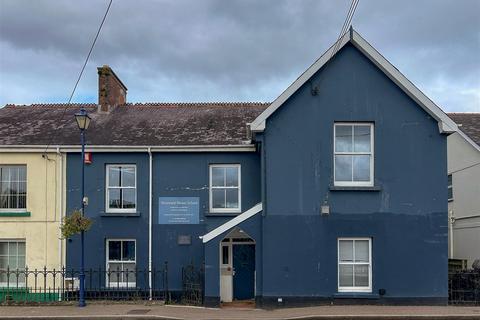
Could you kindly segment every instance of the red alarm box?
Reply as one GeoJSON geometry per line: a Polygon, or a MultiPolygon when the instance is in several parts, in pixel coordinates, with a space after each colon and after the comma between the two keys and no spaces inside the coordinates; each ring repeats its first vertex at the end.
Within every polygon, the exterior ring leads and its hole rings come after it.
{"type": "Polygon", "coordinates": [[[87,164],[91,164],[92,162],[92,153],[90,152],[85,152],[84,157],[84,163],[87,164]]]}

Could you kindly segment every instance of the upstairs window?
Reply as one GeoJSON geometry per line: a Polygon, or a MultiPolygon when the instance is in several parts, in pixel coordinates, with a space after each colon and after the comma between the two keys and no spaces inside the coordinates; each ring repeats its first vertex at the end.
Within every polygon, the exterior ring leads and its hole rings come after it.
{"type": "Polygon", "coordinates": [[[26,211],[26,190],[27,188],[26,165],[0,165],[0,211],[26,211]]]}
{"type": "Polygon", "coordinates": [[[106,211],[114,213],[117,212],[136,212],[136,165],[107,165],[106,184],[107,184],[106,197],[106,211]]]}
{"type": "Polygon", "coordinates": [[[334,126],[334,186],[373,186],[374,158],[374,141],[373,134],[374,126],[370,123],[336,123],[334,126]]]}
{"type": "Polygon", "coordinates": [[[236,164],[230,164],[226,165],[210,165],[210,212],[214,212],[237,213],[241,212],[241,182],[240,165],[236,164]]]}
{"type": "Polygon", "coordinates": [[[449,174],[448,177],[448,201],[453,201],[453,179],[451,174],[449,174]]]}

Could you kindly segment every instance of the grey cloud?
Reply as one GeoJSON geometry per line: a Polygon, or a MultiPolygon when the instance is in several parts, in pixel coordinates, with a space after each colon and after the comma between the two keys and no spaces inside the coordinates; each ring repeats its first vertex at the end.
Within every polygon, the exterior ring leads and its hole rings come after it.
{"type": "MultiPolygon", "coordinates": [[[[76,97],[96,101],[96,66],[109,63],[129,87],[129,101],[272,100],[279,94],[325,50],[336,40],[350,1],[222,0],[186,1],[123,1],[115,0],[79,88],[76,97]]],[[[446,110],[480,110],[480,1],[379,1],[360,0],[354,20],[355,28],[408,77],[446,110]]],[[[0,4],[0,104],[46,101],[63,101],[70,91],[106,7],[108,1],[35,1],[3,0],[0,4]]]]}

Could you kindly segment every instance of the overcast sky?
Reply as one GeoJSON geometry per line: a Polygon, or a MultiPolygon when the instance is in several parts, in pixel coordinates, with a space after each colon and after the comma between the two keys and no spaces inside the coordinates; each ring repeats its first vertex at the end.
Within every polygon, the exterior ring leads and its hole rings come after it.
{"type": "MultiPolygon", "coordinates": [[[[129,89],[127,99],[131,102],[224,101],[272,101],[337,39],[351,0],[228,0],[173,0],[141,1],[114,0],[103,29],[73,100],[75,102],[97,102],[97,66],[109,64],[129,89]]],[[[446,111],[480,111],[480,0],[408,0],[360,0],[353,22],[354,28],[415,84],[446,111]]],[[[40,0],[36,1],[0,0],[0,107],[7,103],[26,104],[42,102],[66,102],[68,98],[108,3],[104,0],[79,1],[75,0],[40,0]]]]}

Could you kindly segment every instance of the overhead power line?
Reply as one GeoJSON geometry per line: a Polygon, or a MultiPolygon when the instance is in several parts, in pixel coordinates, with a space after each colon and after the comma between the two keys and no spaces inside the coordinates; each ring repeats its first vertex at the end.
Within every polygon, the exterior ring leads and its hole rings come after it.
{"type": "Polygon", "coordinates": [[[331,55],[332,58],[336,53],[340,46],[340,40],[343,36],[348,30],[349,28],[359,2],[359,0],[352,0],[344,22],[341,30],[338,37],[331,55]]]}
{"type": "MultiPolygon", "coordinates": [[[[335,57],[335,55],[340,48],[340,41],[349,28],[359,2],[359,0],[352,0],[346,17],[343,24],[338,37],[334,45],[331,53],[329,58],[325,64],[323,68],[324,72],[328,67],[331,63],[331,62],[335,57]]],[[[321,77],[318,81],[318,83],[314,86],[310,81],[312,95],[317,95],[320,85],[325,77],[321,77]]]]}
{"type": "Polygon", "coordinates": [[[90,48],[81,69],[71,93],[69,97],[68,101],[63,110],[61,117],[57,120],[57,125],[51,138],[45,149],[44,153],[46,153],[53,140],[54,139],[59,128],[60,124],[64,117],[67,109],[71,102],[82,76],[90,57],[97,40],[101,31],[112,4],[113,0],[110,0],[104,15],[102,19],[99,27],[94,38],[90,48]]]}

